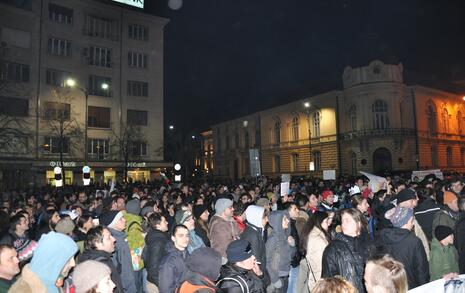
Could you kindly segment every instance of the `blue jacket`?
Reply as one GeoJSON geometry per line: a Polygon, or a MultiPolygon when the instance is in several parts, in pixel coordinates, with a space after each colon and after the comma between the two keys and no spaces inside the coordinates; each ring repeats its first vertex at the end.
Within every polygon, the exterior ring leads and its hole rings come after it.
{"type": "Polygon", "coordinates": [[[206,246],[201,237],[196,234],[195,230],[189,230],[189,243],[187,249],[190,255],[195,249],[203,247],[207,247],[206,246]]]}

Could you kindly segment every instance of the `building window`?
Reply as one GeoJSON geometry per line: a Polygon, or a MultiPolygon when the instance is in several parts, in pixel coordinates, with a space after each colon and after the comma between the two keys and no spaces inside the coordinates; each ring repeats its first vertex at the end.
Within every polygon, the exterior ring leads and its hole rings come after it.
{"type": "Polygon", "coordinates": [[[462,135],[462,115],[461,111],[458,111],[457,114],[457,128],[458,134],[462,135]]]}
{"type": "Polygon", "coordinates": [[[88,36],[103,38],[113,40],[115,41],[118,40],[118,22],[115,20],[107,19],[99,17],[91,16],[87,16],[86,33],[88,36]]]}
{"type": "Polygon", "coordinates": [[[443,129],[444,133],[448,133],[449,131],[449,116],[448,111],[445,107],[443,110],[442,117],[443,129]]]}
{"type": "Polygon", "coordinates": [[[133,96],[148,97],[148,84],[147,82],[131,81],[129,80],[127,83],[127,93],[129,96],[133,96]]]}
{"type": "Polygon", "coordinates": [[[90,46],[89,49],[88,55],[89,65],[111,68],[112,67],[111,56],[111,49],[107,48],[90,46]]]}
{"type": "Polygon", "coordinates": [[[129,125],[146,126],[148,125],[148,113],[147,111],[135,110],[129,110],[128,108],[127,113],[127,122],[129,125]]]}
{"type": "Polygon", "coordinates": [[[146,142],[138,141],[137,142],[133,142],[132,153],[133,156],[147,156],[147,144],[146,142]]]}
{"type": "Polygon", "coordinates": [[[299,139],[299,118],[298,116],[294,116],[292,120],[292,127],[291,131],[292,135],[292,140],[294,141],[298,141],[299,139]]]}
{"type": "Polygon", "coordinates": [[[111,120],[110,115],[110,108],[101,107],[89,106],[88,109],[88,127],[103,128],[110,128],[110,123],[111,120]]]}
{"type": "Polygon", "coordinates": [[[257,129],[255,132],[255,142],[254,146],[257,147],[259,147],[261,142],[260,132],[261,131],[257,129]]]}
{"type": "Polygon", "coordinates": [[[291,157],[292,158],[291,165],[292,171],[297,171],[299,170],[298,165],[299,158],[299,154],[295,153],[293,153],[291,157]]]}
{"type": "Polygon", "coordinates": [[[318,111],[313,114],[313,136],[316,137],[320,137],[320,121],[321,117],[319,112],[318,111]]]}
{"type": "Polygon", "coordinates": [[[321,152],[317,151],[315,152],[313,152],[313,158],[314,166],[315,170],[320,170],[321,168],[321,152]]]}
{"type": "Polygon", "coordinates": [[[354,105],[353,104],[350,108],[349,112],[350,126],[350,130],[352,131],[356,131],[357,129],[357,121],[356,110],[356,106],[354,105]]]}
{"type": "Polygon", "coordinates": [[[71,56],[71,42],[67,40],[55,38],[48,38],[47,53],[51,55],[69,57],[67,56],[71,56]]]}
{"type": "Polygon", "coordinates": [[[244,134],[244,146],[247,150],[248,149],[250,145],[249,138],[249,134],[247,130],[244,134]]]}
{"type": "Polygon", "coordinates": [[[110,147],[108,139],[88,139],[87,144],[88,142],[88,150],[89,158],[94,159],[100,160],[107,159],[109,155],[109,151],[110,147]]]}
{"type": "Polygon", "coordinates": [[[276,120],[274,126],[274,141],[276,145],[279,145],[281,141],[281,125],[280,120],[276,120]]]}
{"type": "Polygon", "coordinates": [[[0,96],[0,113],[1,115],[12,116],[18,116],[23,117],[28,116],[29,112],[28,104],[29,100],[27,99],[26,99],[7,97],[0,96]]]}
{"type": "Polygon", "coordinates": [[[225,140],[226,140],[225,144],[226,146],[226,150],[229,150],[230,146],[230,142],[229,137],[227,134],[225,140]]]}
{"type": "Polygon", "coordinates": [[[142,41],[147,41],[148,39],[148,27],[134,24],[129,24],[128,27],[128,38],[130,39],[142,41]]]}
{"type": "Polygon", "coordinates": [[[430,101],[428,104],[427,108],[427,112],[426,114],[427,118],[428,130],[430,135],[435,136],[437,133],[437,125],[436,116],[437,118],[436,108],[434,104],[430,101]]]}
{"type": "Polygon", "coordinates": [[[146,54],[135,52],[130,51],[129,53],[128,51],[128,66],[132,67],[141,68],[147,68],[148,60],[148,55],[146,54]]]}
{"type": "Polygon", "coordinates": [[[451,167],[452,165],[452,149],[450,146],[446,148],[447,164],[448,167],[451,167]]]}
{"type": "Polygon", "coordinates": [[[51,69],[47,69],[46,72],[46,84],[53,86],[60,87],[66,86],[65,85],[66,80],[70,77],[70,74],[67,72],[51,69]]]}
{"type": "Polygon", "coordinates": [[[280,164],[280,157],[279,155],[275,155],[273,161],[273,167],[274,167],[273,171],[276,173],[280,172],[281,169],[280,164]]]}
{"type": "Polygon", "coordinates": [[[48,9],[49,11],[49,20],[54,22],[68,24],[72,24],[73,22],[73,10],[68,8],[53,4],[49,3],[48,9]]]}
{"type": "Polygon", "coordinates": [[[382,130],[383,129],[389,128],[390,126],[388,115],[388,111],[387,104],[385,101],[381,100],[377,100],[372,106],[373,120],[373,128],[382,130]]]}
{"type": "Polygon", "coordinates": [[[355,152],[351,152],[350,155],[350,168],[352,176],[357,174],[357,156],[355,152]]]}
{"type": "Polygon", "coordinates": [[[30,78],[30,66],[28,65],[10,62],[2,61],[0,61],[0,80],[6,81],[21,82],[29,82],[30,78]]]}
{"type": "Polygon", "coordinates": [[[66,103],[50,102],[45,102],[44,106],[45,112],[45,119],[48,120],[66,121],[70,119],[70,104],[66,103]]]}
{"type": "Polygon", "coordinates": [[[94,75],[90,75],[89,77],[88,88],[88,93],[89,95],[102,96],[110,97],[111,95],[111,78],[107,77],[98,76],[94,75]],[[103,84],[107,86],[104,88],[103,84]]]}
{"type": "Polygon", "coordinates": [[[56,154],[61,152],[63,149],[62,153],[69,153],[69,145],[70,147],[69,137],[62,137],[61,141],[62,145],[60,145],[60,137],[45,137],[43,146],[45,151],[48,152],[56,154]]]}
{"type": "Polygon", "coordinates": [[[239,149],[237,148],[240,148],[240,140],[238,132],[237,134],[236,132],[234,138],[235,148],[239,149]]]}
{"type": "Polygon", "coordinates": [[[432,167],[436,167],[438,166],[438,162],[437,147],[435,146],[431,146],[431,153],[432,167]]]}

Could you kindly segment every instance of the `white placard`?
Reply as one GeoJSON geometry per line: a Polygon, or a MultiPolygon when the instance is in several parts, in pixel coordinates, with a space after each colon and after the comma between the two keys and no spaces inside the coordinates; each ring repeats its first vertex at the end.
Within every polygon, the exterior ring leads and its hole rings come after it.
{"type": "Polygon", "coordinates": [[[289,195],[289,182],[282,182],[280,188],[281,186],[280,192],[281,196],[289,195]]]}
{"type": "Polygon", "coordinates": [[[438,178],[442,180],[444,179],[442,171],[439,169],[434,169],[430,170],[426,170],[416,171],[412,171],[411,179],[413,180],[414,177],[418,177],[418,178],[420,181],[424,179],[427,175],[433,174],[438,178]]]}
{"type": "Polygon", "coordinates": [[[309,165],[309,169],[310,171],[314,171],[315,169],[314,162],[310,162],[309,165]]]}
{"type": "Polygon", "coordinates": [[[334,170],[323,170],[323,180],[335,180],[336,178],[336,171],[334,170]]]}

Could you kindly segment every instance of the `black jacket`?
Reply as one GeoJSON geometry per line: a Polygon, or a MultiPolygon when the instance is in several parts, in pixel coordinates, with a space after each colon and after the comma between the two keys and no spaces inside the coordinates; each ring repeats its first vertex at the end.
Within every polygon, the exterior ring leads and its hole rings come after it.
{"type": "Polygon", "coordinates": [[[120,271],[117,267],[116,268],[112,259],[112,254],[105,251],[90,249],[86,249],[77,259],[77,264],[81,263],[87,260],[93,260],[98,261],[107,265],[111,270],[111,280],[115,283],[115,287],[114,292],[117,293],[122,293],[123,291],[122,280],[121,282],[120,271]]]}
{"type": "Polygon", "coordinates": [[[230,263],[228,263],[222,267],[220,277],[217,283],[217,287],[221,289],[225,293],[264,293],[265,291],[264,287],[262,282],[263,276],[259,277],[252,272],[238,267],[230,263]]]}
{"type": "Polygon", "coordinates": [[[404,265],[408,280],[409,290],[429,282],[429,267],[424,247],[420,239],[414,235],[414,233],[406,229],[393,227],[391,228],[383,229],[379,234],[377,241],[377,252],[384,254],[389,254],[404,265]]]}
{"type": "Polygon", "coordinates": [[[440,211],[440,208],[438,204],[434,202],[434,200],[430,198],[426,198],[425,200],[421,201],[418,205],[414,210],[415,217],[420,225],[428,240],[431,241],[432,239],[432,232],[433,220],[436,213],[440,211]]]}
{"type": "Polygon", "coordinates": [[[465,219],[464,215],[461,215],[461,219],[457,222],[455,229],[454,238],[454,243],[457,249],[459,257],[459,270],[460,274],[464,274],[465,272],[465,219]]]}
{"type": "Polygon", "coordinates": [[[208,238],[208,234],[206,230],[196,221],[195,224],[195,233],[203,240],[204,244],[208,247],[210,247],[210,239],[208,238]]]}
{"type": "Polygon", "coordinates": [[[364,281],[363,282],[365,262],[370,253],[371,248],[368,243],[358,238],[354,238],[341,233],[337,233],[333,241],[325,248],[322,259],[322,271],[321,278],[333,277],[339,275],[347,280],[358,289],[360,293],[365,292],[364,281]]]}
{"type": "Polygon", "coordinates": [[[166,254],[166,244],[171,241],[169,237],[168,233],[157,230],[151,229],[148,233],[145,238],[145,247],[142,256],[147,273],[147,280],[152,283],[158,286],[159,277],[159,266],[161,261],[166,254]]]}

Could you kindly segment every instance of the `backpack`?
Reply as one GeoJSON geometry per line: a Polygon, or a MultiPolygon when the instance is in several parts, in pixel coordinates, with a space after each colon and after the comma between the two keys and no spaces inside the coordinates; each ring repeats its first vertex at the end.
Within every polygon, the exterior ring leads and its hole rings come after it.
{"type": "Polygon", "coordinates": [[[178,293],[194,293],[198,291],[199,290],[204,289],[208,290],[212,292],[216,292],[216,290],[215,289],[208,286],[202,285],[195,285],[186,280],[181,285],[175,292],[178,293]]]}
{"type": "Polygon", "coordinates": [[[242,291],[242,293],[250,293],[250,291],[247,282],[241,276],[237,275],[234,277],[226,277],[219,280],[216,284],[217,287],[221,289],[220,284],[225,281],[232,281],[238,283],[242,291]],[[239,279],[236,279],[237,278],[239,279]]]}

